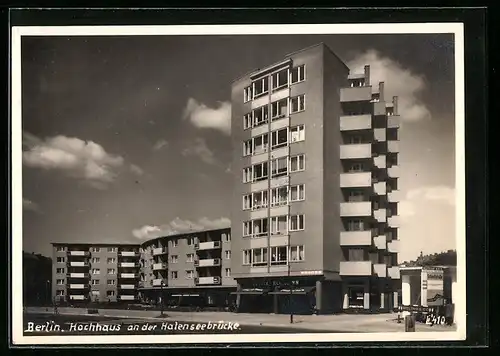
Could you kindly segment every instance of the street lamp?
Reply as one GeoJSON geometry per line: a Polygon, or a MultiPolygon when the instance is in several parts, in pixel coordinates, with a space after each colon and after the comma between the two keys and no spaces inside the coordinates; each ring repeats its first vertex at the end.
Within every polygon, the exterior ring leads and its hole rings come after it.
{"type": "Polygon", "coordinates": [[[163,278],[160,285],[161,291],[161,316],[164,316],[164,283],[163,278]]]}

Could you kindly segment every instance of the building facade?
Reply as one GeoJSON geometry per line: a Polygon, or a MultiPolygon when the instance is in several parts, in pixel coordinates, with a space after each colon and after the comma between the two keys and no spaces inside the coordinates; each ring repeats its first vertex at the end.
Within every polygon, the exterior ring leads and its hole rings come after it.
{"type": "Polygon", "coordinates": [[[393,308],[397,302],[396,285],[399,275],[397,264],[398,222],[398,123],[397,98],[385,98],[384,83],[371,84],[369,65],[363,73],[350,73],[349,69],[326,45],[320,44],[286,56],[284,60],[240,78],[232,84],[232,118],[233,172],[242,172],[235,175],[232,208],[232,273],[238,284],[237,299],[240,310],[246,310],[260,304],[266,311],[283,312],[290,308],[306,310],[311,307],[322,313],[343,310],[368,310],[375,311],[393,308]]]}

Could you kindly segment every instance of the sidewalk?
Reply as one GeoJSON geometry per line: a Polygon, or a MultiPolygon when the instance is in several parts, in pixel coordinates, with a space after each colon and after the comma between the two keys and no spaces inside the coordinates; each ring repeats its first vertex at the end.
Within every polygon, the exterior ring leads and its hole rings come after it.
{"type": "MultiPolygon", "coordinates": [[[[305,329],[319,331],[340,330],[346,332],[404,332],[404,322],[398,324],[395,320],[398,314],[382,314],[360,315],[347,314],[331,315],[300,315],[294,316],[294,323],[290,324],[290,315],[232,313],[228,312],[187,312],[165,311],[165,319],[159,318],[160,312],[156,311],[99,309],[100,316],[142,320],[192,322],[216,322],[221,321],[237,323],[241,325],[305,329]]],[[[433,326],[417,323],[416,332],[445,332],[455,331],[456,327],[437,325],[433,326]]],[[[58,308],[59,313],[67,315],[80,315],[88,313],[85,308],[58,308]]],[[[53,313],[53,308],[27,307],[26,313],[53,313]]]]}

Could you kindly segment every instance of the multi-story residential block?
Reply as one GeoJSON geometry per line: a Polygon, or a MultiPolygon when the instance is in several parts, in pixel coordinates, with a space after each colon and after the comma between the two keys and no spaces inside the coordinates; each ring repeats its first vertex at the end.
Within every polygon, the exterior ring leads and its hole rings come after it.
{"type": "Polygon", "coordinates": [[[366,65],[364,73],[353,73],[327,46],[320,44],[286,56],[283,60],[253,72],[235,81],[232,86],[232,117],[233,171],[242,173],[235,175],[232,208],[232,249],[231,272],[238,285],[237,302],[241,311],[254,310],[284,312],[292,306],[294,310],[308,310],[312,304],[320,313],[343,309],[382,310],[394,307],[397,302],[395,282],[400,278],[397,263],[398,241],[398,117],[397,98],[386,98],[383,83],[370,83],[370,67],[366,65]]]}
{"type": "Polygon", "coordinates": [[[139,245],[127,244],[53,243],[53,271],[52,294],[56,301],[76,303],[81,302],[114,302],[118,301],[127,302],[137,300],[138,292],[139,268],[139,245]]]}

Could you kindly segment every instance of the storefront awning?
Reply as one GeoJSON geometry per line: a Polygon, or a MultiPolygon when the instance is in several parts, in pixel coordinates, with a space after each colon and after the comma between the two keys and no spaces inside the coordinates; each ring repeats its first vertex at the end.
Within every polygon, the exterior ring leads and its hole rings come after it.
{"type": "Polygon", "coordinates": [[[268,293],[270,294],[286,295],[288,294],[301,295],[305,295],[309,293],[310,293],[316,289],[316,287],[300,287],[296,288],[292,288],[291,292],[289,288],[284,288],[277,291],[274,291],[268,293]]]}
{"type": "Polygon", "coordinates": [[[235,292],[231,292],[232,295],[262,295],[267,293],[270,291],[267,289],[243,289],[235,292]]]}

